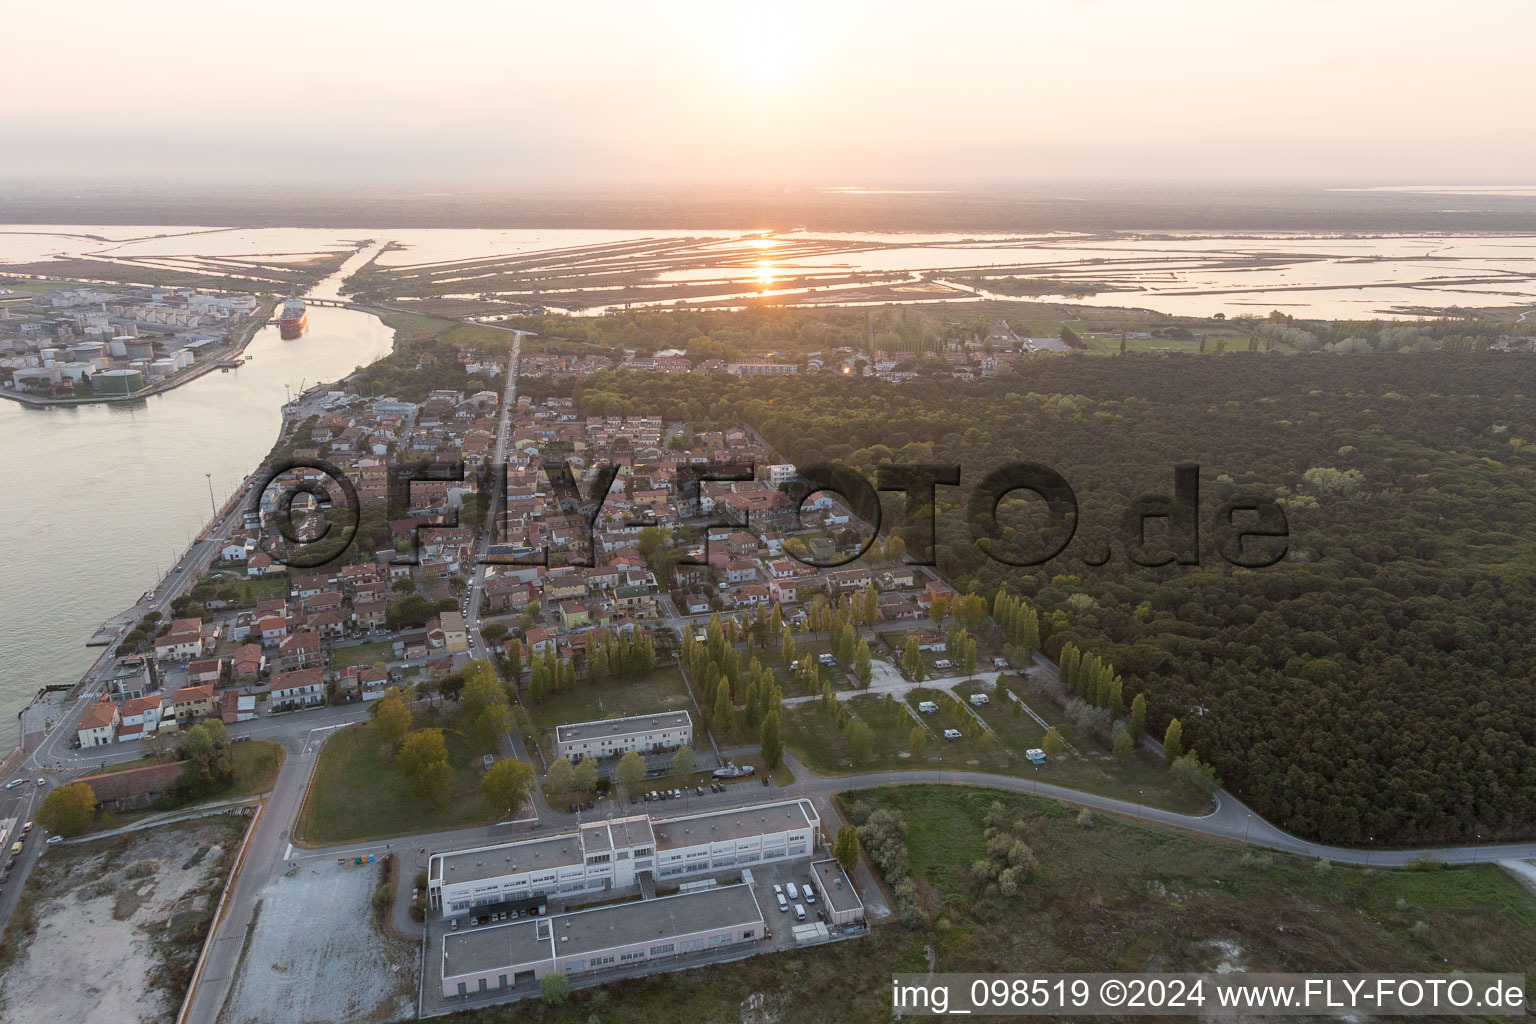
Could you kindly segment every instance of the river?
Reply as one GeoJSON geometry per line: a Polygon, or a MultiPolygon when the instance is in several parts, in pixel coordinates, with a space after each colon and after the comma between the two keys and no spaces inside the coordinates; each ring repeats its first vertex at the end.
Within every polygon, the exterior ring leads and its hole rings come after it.
{"type": "MultiPolygon", "coordinates": [[[[8,721],[44,684],[73,684],[101,652],[83,646],[102,622],[132,605],[152,585],[212,516],[210,490],[220,506],[277,440],[287,390],[335,379],[390,352],[393,334],[375,316],[353,310],[310,307],[308,332],[298,340],[282,341],[276,326],[261,328],[246,350],[247,364],[228,373],[216,371],[166,393],[136,403],[38,409],[0,400],[0,587],[0,706],[8,721]]],[[[310,294],[335,298],[342,279],[370,253],[364,250],[310,294]]]]}

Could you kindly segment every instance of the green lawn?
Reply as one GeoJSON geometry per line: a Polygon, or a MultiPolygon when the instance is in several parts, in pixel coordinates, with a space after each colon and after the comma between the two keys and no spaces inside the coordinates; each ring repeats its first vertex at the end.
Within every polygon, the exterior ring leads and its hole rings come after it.
{"type": "Polygon", "coordinates": [[[938,936],[939,971],[984,970],[986,964],[1007,965],[1008,970],[1210,971],[1227,961],[1250,971],[1533,971],[1536,967],[1536,899],[1494,865],[1423,871],[1385,871],[1333,866],[1321,873],[1310,858],[1256,851],[1105,816],[1080,825],[1078,810],[1019,794],[960,787],[911,786],[840,795],[844,808],[856,801],[900,810],[908,827],[907,845],[913,872],[933,891],[932,916],[949,924],[938,936]],[[1026,820],[1025,834],[1039,864],[1036,875],[1013,901],[987,902],[968,880],[969,866],[984,855],[983,817],[994,800],[1026,820]]]}
{"type": "MultiPolygon", "coordinates": [[[[806,764],[820,773],[832,774],[906,767],[909,759],[928,767],[928,763],[908,754],[911,729],[916,725],[898,701],[870,695],[860,695],[843,703],[855,718],[870,726],[875,735],[874,753],[868,761],[855,765],[849,752],[843,729],[833,722],[816,702],[799,705],[786,709],[784,724],[786,743],[806,764]]],[[[929,753],[935,742],[930,739],[923,749],[929,753]]]]}
{"type": "MultiPolygon", "coordinates": [[[[1015,716],[1004,701],[994,701],[978,713],[994,729],[991,737],[969,734],[969,710],[947,711],[916,715],[931,731],[920,750],[912,751],[910,733],[917,721],[905,712],[904,703],[873,695],[856,695],[843,703],[846,708],[875,732],[873,756],[857,764],[850,754],[844,730],[831,721],[816,701],[785,709],[785,745],[817,772],[832,775],[907,768],[922,769],[945,768],[1021,776],[1184,813],[1199,814],[1211,809],[1207,797],[1175,788],[1163,761],[1143,749],[1122,763],[1094,742],[1072,735],[1082,754],[1066,752],[1038,767],[1025,760],[1025,750],[1038,746],[1044,731],[1026,715],[1015,716]],[[943,739],[945,728],[958,728],[964,736],[958,740],[943,739]]],[[[905,703],[915,711],[920,700],[937,700],[940,691],[919,687],[910,692],[905,703]]]]}
{"type": "Polygon", "coordinates": [[[392,643],[385,641],[380,641],[349,647],[333,649],[332,658],[333,666],[337,671],[353,666],[368,666],[377,663],[386,663],[394,657],[392,643]]]}
{"type": "Polygon", "coordinates": [[[666,666],[641,675],[607,679],[595,682],[579,679],[572,687],[547,695],[541,703],[528,703],[540,730],[551,731],[556,725],[680,709],[692,710],[692,702],[680,670],[674,666],[666,666]]]}
{"type": "Polygon", "coordinates": [[[480,759],[483,753],[460,734],[445,728],[445,739],[454,773],[451,795],[438,805],[422,805],[395,764],[383,755],[371,721],[350,726],[334,733],[322,747],[310,788],[294,828],[294,840],[314,846],[489,824],[503,816],[487,804],[480,790],[480,759]]]}
{"type": "MultiPolygon", "coordinates": [[[[743,669],[750,665],[751,657],[756,657],[760,663],[774,672],[775,681],[783,688],[785,697],[807,696],[819,691],[803,685],[782,657],[780,644],[776,642],[766,648],[743,652],[743,669]]],[[[799,661],[808,658],[817,663],[818,681],[830,681],[836,690],[853,690],[855,686],[848,672],[838,665],[824,666],[819,663],[818,656],[831,651],[828,642],[822,639],[797,639],[795,660],[799,661]]]]}

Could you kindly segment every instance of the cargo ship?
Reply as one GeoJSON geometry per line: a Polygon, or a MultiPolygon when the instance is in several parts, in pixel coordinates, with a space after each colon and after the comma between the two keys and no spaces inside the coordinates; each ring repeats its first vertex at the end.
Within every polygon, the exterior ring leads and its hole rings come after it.
{"type": "Polygon", "coordinates": [[[298,298],[290,298],[284,301],[278,320],[281,338],[287,340],[296,339],[302,335],[307,326],[307,317],[305,304],[298,298]]]}

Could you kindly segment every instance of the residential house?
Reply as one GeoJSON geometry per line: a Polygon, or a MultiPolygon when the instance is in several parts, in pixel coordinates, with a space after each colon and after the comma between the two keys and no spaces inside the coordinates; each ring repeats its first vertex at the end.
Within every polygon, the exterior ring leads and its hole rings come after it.
{"type": "Polygon", "coordinates": [[[183,728],[196,719],[213,714],[216,705],[213,685],[202,685],[185,687],[174,691],[170,697],[170,716],[174,718],[183,728]]]}
{"type": "Polygon", "coordinates": [[[320,668],[306,668],[297,670],[281,672],[273,677],[269,696],[270,706],[277,708],[291,705],[306,706],[322,704],[325,699],[325,687],[320,668]]]}
{"type": "Polygon", "coordinates": [[[104,696],[99,701],[90,704],[84,709],[77,730],[77,736],[82,748],[96,747],[112,743],[120,717],[120,707],[104,696]]]}

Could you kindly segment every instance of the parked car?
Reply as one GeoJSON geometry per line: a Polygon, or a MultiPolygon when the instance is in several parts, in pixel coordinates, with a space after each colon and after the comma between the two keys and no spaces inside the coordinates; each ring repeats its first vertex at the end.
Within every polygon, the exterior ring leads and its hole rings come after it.
{"type": "Polygon", "coordinates": [[[945,740],[954,741],[962,739],[962,733],[957,729],[949,728],[944,730],[944,736],[945,740]]]}
{"type": "Polygon", "coordinates": [[[16,779],[7,783],[5,787],[7,789],[12,789],[25,783],[25,779],[16,779]]]}
{"type": "Polygon", "coordinates": [[[802,894],[804,902],[807,906],[812,906],[816,902],[813,890],[811,885],[808,883],[802,887],[802,894]]]}
{"type": "Polygon", "coordinates": [[[772,888],[775,895],[778,896],[782,895],[783,891],[783,885],[775,883],[772,888]]]}
{"type": "Polygon", "coordinates": [[[55,845],[60,843],[63,841],[63,837],[59,835],[55,835],[48,838],[46,842],[47,845],[55,845]]]}
{"type": "Polygon", "coordinates": [[[787,912],[789,909],[789,904],[782,893],[777,896],[778,907],[781,912],[787,912]]]}
{"type": "Polygon", "coordinates": [[[800,904],[796,902],[794,909],[796,920],[802,922],[806,920],[806,913],[804,907],[800,904]]]}
{"type": "Polygon", "coordinates": [[[702,785],[700,785],[695,787],[696,795],[701,796],[705,793],[704,792],[702,785]]]}
{"type": "Polygon", "coordinates": [[[799,891],[796,883],[790,881],[785,887],[789,899],[794,900],[799,898],[799,891]]]}

